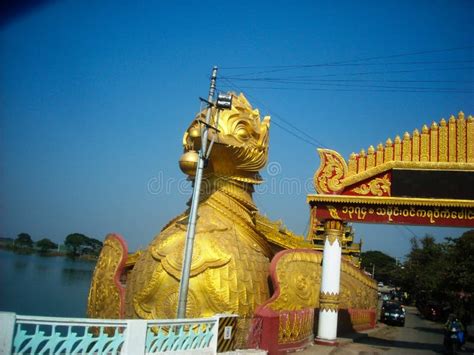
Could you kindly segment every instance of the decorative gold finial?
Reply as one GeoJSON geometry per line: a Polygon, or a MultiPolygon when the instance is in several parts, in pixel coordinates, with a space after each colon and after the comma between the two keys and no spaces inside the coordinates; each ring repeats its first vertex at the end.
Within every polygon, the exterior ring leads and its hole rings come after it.
{"type": "Polygon", "coordinates": [[[421,135],[420,134],[418,129],[414,129],[413,134],[414,137],[417,136],[421,135]]]}
{"type": "Polygon", "coordinates": [[[195,176],[197,165],[199,158],[198,154],[195,150],[192,150],[185,152],[181,157],[179,161],[179,165],[182,172],[190,176],[195,176]]]}
{"type": "Polygon", "coordinates": [[[409,140],[410,138],[410,134],[407,132],[405,132],[403,138],[403,140],[409,140]]]}
{"type": "Polygon", "coordinates": [[[389,138],[386,140],[386,147],[391,147],[393,144],[392,140],[389,138]]]}
{"type": "Polygon", "coordinates": [[[427,125],[425,125],[427,124],[423,125],[422,129],[422,133],[427,134],[429,131],[429,129],[427,125]]]}
{"type": "Polygon", "coordinates": [[[440,126],[443,127],[447,126],[447,122],[446,122],[445,118],[442,118],[440,121],[440,126]]]}
{"type": "Polygon", "coordinates": [[[437,130],[438,128],[438,124],[434,121],[433,120],[431,127],[432,130],[437,130]]]}
{"type": "Polygon", "coordinates": [[[368,154],[370,155],[374,154],[375,150],[374,146],[372,145],[370,145],[368,149],[368,154]]]}
{"type": "Polygon", "coordinates": [[[401,143],[401,139],[399,135],[398,134],[395,138],[394,143],[395,141],[395,144],[401,143]]]}
{"type": "Polygon", "coordinates": [[[458,114],[458,119],[460,120],[464,120],[464,116],[465,116],[463,112],[464,111],[460,111],[458,114]]]}

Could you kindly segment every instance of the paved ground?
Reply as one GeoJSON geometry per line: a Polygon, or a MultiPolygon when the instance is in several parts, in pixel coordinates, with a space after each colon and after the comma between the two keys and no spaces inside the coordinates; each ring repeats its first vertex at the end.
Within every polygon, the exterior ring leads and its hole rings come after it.
{"type": "MultiPolygon", "coordinates": [[[[320,354],[349,354],[369,355],[376,354],[399,354],[403,355],[420,354],[444,354],[443,341],[443,324],[429,321],[420,317],[417,311],[414,307],[407,307],[407,317],[405,327],[389,326],[379,323],[377,328],[363,332],[355,333],[347,337],[338,338],[339,346],[330,346],[314,345],[302,351],[295,353],[299,355],[320,354]]],[[[474,354],[474,342],[467,342],[463,351],[458,354],[474,354]]],[[[473,334],[474,328],[470,326],[471,334],[473,334]]]]}

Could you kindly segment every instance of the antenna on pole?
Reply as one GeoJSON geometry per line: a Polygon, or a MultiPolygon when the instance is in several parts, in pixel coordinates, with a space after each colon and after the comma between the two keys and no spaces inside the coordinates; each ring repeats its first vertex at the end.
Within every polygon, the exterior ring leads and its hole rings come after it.
{"type": "Polygon", "coordinates": [[[203,171],[206,165],[206,161],[209,157],[214,141],[215,134],[209,147],[207,146],[208,140],[208,130],[212,129],[218,132],[217,128],[218,112],[222,109],[231,109],[232,95],[219,95],[215,104],[213,100],[215,93],[218,67],[214,66],[212,71],[208,99],[201,99],[201,101],[207,103],[206,121],[201,121],[202,128],[201,145],[195,177],[189,218],[188,221],[183,262],[179,293],[178,304],[177,318],[185,318],[190,274],[190,270],[192,259],[194,241],[199,200],[203,171]],[[216,127],[210,126],[212,111],[212,107],[217,107],[217,112],[216,127]]]}

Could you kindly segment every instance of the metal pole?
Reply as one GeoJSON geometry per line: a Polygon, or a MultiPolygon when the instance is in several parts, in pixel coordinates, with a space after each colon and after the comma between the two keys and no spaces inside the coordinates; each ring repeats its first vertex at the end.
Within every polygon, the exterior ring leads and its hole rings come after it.
{"type": "MultiPolygon", "coordinates": [[[[204,167],[206,153],[208,133],[208,126],[210,122],[212,109],[209,105],[206,115],[206,122],[201,139],[201,148],[199,152],[199,158],[196,171],[192,198],[190,212],[187,229],[182,272],[179,293],[177,318],[186,318],[186,308],[189,284],[190,270],[192,260],[193,246],[195,234],[195,231],[201,184],[204,167]]],[[[217,67],[214,65],[212,72],[209,92],[208,101],[212,102],[214,96],[217,76],[217,67]]]]}

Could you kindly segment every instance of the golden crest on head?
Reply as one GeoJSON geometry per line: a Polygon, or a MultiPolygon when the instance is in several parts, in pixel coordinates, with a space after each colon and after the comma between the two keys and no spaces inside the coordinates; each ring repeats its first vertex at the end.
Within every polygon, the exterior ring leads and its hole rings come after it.
{"type": "MultiPolygon", "coordinates": [[[[214,139],[214,143],[206,173],[224,176],[237,180],[252,183],[262,182],[258,172],[267,163],[268,155],[270,116],[265,116],[261,121],[259,109],[253,109],[243,94],[230,93],[232,97],[232,108],[228,110],[218,110],[212,109],[210,124],[218,130],[209,129],[208,141],[214,139]]],[[[192,176],[194,171],[191,167],[196,156],[193,152],[199,150],[201,143],[201,121],[205,121],[206,110],[202,110],[196,117],[183,136],[184,153],[180,160],[180,165],[184,173],[192,176]]]]}

